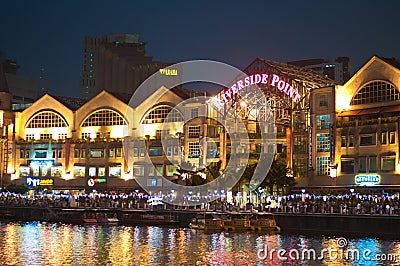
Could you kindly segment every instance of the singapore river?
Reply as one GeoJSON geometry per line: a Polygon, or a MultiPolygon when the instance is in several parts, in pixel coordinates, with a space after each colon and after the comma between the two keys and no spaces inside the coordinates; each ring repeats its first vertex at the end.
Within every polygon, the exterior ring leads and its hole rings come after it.
{"type": "Polygon", "coordinates": [[[153,227],[99,226],[68,225],[36,222],[26,223],[4,223],[0,224],[0,265],[333,265],[398,265],[400,255],[400,240],[359,237],[340,238],[342,236],[307,236],[299,234],[287,234],[244,232],[217,232],[207,233],[186,228],[153,227]],[[313,251],[317,254],[313,257],[313,251]]]}

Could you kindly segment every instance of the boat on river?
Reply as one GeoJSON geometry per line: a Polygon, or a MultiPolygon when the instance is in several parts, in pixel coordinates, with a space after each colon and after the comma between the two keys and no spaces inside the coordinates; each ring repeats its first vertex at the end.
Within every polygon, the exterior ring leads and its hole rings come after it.
{"type": "Polygon", "coordinates": [[[192,220],[190,224],[190,228],[195,229],[214,231],[216,230],[227,231],[247,231],[251,230],[256,231],[280,232],[280,227],[276,225],[276,221],[272,213],[262,212],[254,212],[250,213],[244,212],[201,212],[196,215],[192,220]]]}
{"type": "Polygon", "coordinates": [[[124,210],[121,219],[121,223],[128,225],[142,225],[155,226],[159,225],[160,226],[177,225],[180,223],[179,216],[173,213],[165,212],[160,212],[148,210],[124,210]]]}
{"type": "Polygon", "coordinates": [[[190,224],[190,228],[194,229],[207,230],[213,231],[216,230],[224,230],[224,218],[222,213],[214,212],[202,212],[200,213],[199,213],[192,219],[190,224]]]}
{"type": "Polygon", "coordinates": [[[51,211],[49,220],[52,222],[57,222],[75,224],[92,224],[111,225],[119,224],[119,220],[117,216],[117,213],[110,209],[62,209],[58,211],[51,211]]]}
{"type": "Polygon", "coordinates": [[[280,228],[281,227],[277,226],[275,218],[273,214],[272,213],[264,212],[255,212],[250,215],[250,226],[252,230],[257,231],[269,231],[280,232],[280,228]]]}

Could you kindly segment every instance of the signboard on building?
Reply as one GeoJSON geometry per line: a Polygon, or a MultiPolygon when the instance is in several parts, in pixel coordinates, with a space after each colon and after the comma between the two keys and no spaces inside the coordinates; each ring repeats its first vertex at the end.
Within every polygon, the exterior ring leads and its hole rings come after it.
{"type": "Polygon", "coordinates": [[[54,184],[54,180],[49,178],[47,179],[43,179],[31,177],[27,177],[26,180],[26,185],[32,188],[42,186],[53,186],[54,184]]]}
{"type": "Polygon", "coordinates": [[[381,178],[382,177],[378,174],[357,174],[355,177],[355,183],[356,185],[365,186],[373,186],[379,184],[380,184],[381,178]]]}
{"type": "Polygon", "coordinates": [[[309,155],[308,162],[309,168],[313,168],[313,146],[312,139],[313,141],[312,134],[312,127],[311,124],[308,128],[308,141],[309,145],[308,152],[308,157],[309,155]]]}
{"type": "Polygon", "coordinates": [[[329,136],[330,140],[330,166],[333,167],[334,167],[336,163],[335,160],[335,127],[332,123],[330,126],[330,132],[329,136]]]}
{"type": "Polygon", "coordinates": [[[93,187],[96,184],[102,183],[106,183],[107,179],[105,178],[90,178],[89,180],[88,178],[87,184],[89,187],[93,187]]]}

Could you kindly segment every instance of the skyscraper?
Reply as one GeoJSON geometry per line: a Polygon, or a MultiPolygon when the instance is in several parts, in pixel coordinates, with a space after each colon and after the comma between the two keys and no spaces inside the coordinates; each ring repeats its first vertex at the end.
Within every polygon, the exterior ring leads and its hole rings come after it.
{"type": "Polygon", "coordinates": [[[345,83],[350,78],[349,63],[349,57],[339,57],[335,59],[321,59],[323,58],[315,59],[309,59],[296,61],[288,62],[289,65],[292,65],[307,68],[313,70],[319,74],[331,79],[335,81],[336,83],[341,84],[345,83]]]}
{"type": "Polygon", "coordinates": [[[80,82],[80,97],[86,99],[90,98],[103,90],[107,90],[122,93],[133,93],[138,86],[149,76],[158,70],[168,65],[167,63],[153,62],[153,57],[145,55],[145,43],[139,41],[139,36],[130,34],[108,34],[104,36],[86,36],[84,42],[84,50],[83,67],[80,82]]]}

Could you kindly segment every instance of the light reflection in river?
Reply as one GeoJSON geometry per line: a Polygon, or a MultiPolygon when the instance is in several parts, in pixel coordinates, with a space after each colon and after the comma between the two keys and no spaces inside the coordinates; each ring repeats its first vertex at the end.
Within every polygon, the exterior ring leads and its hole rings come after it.
{"type": "MultiPolygon", "coordinates": [[[[326,256],[319,261],[305,260],[294,260],[280,261],[276,253],[265,259],[258,258],[257,251],[267,247],[269,251],[281,249],[301,251],[305,249],[315,249],[318,257],[323,249],[330,249],[345,250],[338,247],[337,237],[289,235],[247,232],[239,233],[228,233],[222,232],[206,233],[185,228],[135,227],[115,226],[111,227],[67,225],[35,222],[33,223],[0,223],[0,265],[7,265],[322,265],[362,265],[376,265],[377,262],[363,260],[362,256],[358,262],[333,259],[326,256]]],[[[361,251],[367,249],[371,250],[371,256],[378,254],[390,254],[400,256],[400,240],[386,240],[371,238],[352,238],[348,240],[346,248],[356,249],[361,251]]],[[[381,264],[387,265],[391,264],[386,261],[381,264]]]]}

